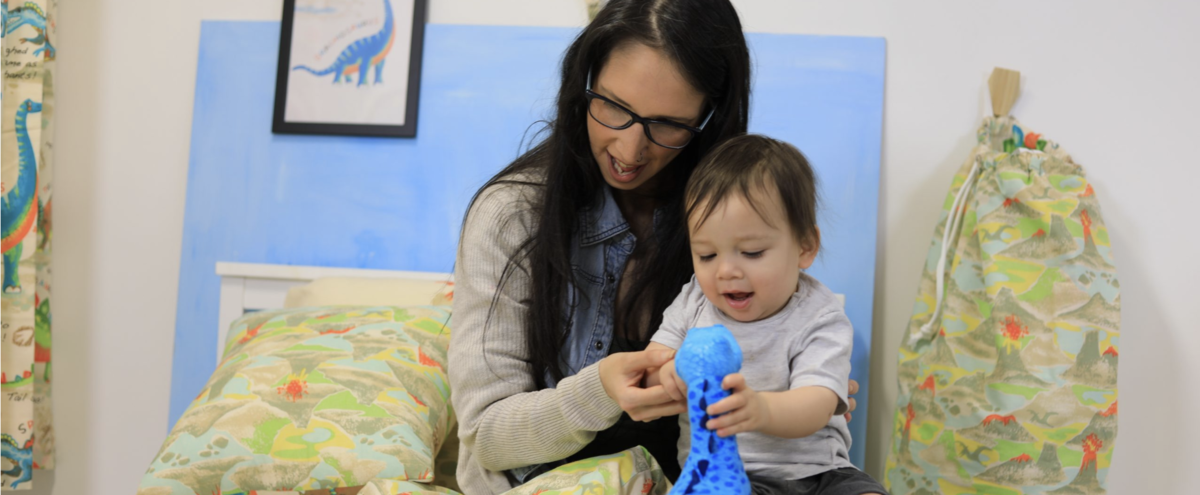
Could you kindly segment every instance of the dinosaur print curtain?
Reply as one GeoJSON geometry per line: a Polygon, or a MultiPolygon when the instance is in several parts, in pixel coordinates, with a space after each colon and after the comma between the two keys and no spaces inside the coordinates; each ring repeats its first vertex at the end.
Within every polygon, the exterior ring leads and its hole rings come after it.
{"type": "Polygon", "coordinates": [[[2,394],[0,405],[0,442],[3,448],[0,463],[2,490],[32,488],[33,469],[53,469],[54,439],[51,417],[51,338],[51,222],[54,119],[54,84],[57,0],[3,1],[2,48],[3,84],[0,95],[0,164],[2,168],[3,279],[0,375],[2,394]]]}

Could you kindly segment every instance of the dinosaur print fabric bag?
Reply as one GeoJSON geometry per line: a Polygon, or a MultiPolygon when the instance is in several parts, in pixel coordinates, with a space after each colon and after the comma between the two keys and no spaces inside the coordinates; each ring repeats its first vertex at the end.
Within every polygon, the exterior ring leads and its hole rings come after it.
{"type": "Polygon", "coordinates": [[[954,179],[925,264],[912,317],[899,351],[899,393],[884,481],[893,494],[1103,494],[1117,430],[1117,363],[1119,352],[1119,286],[1106,229],[1095,192],[1082,170],[1059,145],[1025,129],[1011,117],[988,117],[977,132],[978,143],[954,179]]]}

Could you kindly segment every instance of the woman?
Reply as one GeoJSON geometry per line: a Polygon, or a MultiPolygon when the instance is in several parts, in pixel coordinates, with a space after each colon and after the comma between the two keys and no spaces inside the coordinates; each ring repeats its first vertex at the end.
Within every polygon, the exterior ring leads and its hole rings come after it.
{"type": "Polygon", "coordinates": [[[492,178],[475,196],[464,222],[457,261],[449,372],[462,442],[457,477],[466,494],[502,492],[564,462],[645,446],[672,480],[679,475],[674,446],[679,433],[674,416],[687,409],[685,401],[674,401],[659,387],[641,388],[641,378],[670,358],[669,354],[643,351],[665,310],[692,275],[682,203],[683,187],[700,158],[717,143],[747,130],[751,62],[737,14],[728,0],[612,0],[569,46],[562,64],[562,83],[548,137],[492,178]]]}

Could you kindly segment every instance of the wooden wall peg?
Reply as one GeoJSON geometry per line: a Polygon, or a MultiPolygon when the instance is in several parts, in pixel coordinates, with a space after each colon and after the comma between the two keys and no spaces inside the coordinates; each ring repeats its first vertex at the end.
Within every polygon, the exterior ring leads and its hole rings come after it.
{"type": "Polygon", "coordinates": [[[988,81],[993,112],[995,116],[1007,116],[1015,102],[1019,93],[1020,85],[1020,72],[1012,70],[996,67],[991,74],[988,81]]]}

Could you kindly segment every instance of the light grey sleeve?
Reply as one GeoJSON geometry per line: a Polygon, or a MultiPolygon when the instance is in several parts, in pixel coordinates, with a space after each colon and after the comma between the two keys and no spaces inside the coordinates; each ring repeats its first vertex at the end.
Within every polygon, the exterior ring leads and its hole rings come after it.
{"type": "Polygon", "coordinates": [[[662,323],[659,328],[652,336],[651,341],[678,350],[687,332],[695,322],[700,301],[694,300],[698,292],[702,300],[703,295],[694,277],[691,281],[684,285],[679,294],[664,312],[662,323]]]}
{"type": "Polygon", "coordinates": [[[853,328],[847,316],[840,309],[827,306],[807,323],[807,328],[790,342],[790,389],[812,386],[822,386],[835,392],[839,400],[835,414],[843,414],[849,406],[847,397],[853,339],[853,328]]]}
{"type": "Polygon", "coordinates": [[[563,379],[552,389],[536,390],[523,335],[529,285],[527,266],[513,271],[501,288],[500,279],[508,259],[533,232],[534,221],[529,202],[522,195],[530,186],[498,185],[485,190],[475,202],[464,226],[455,269],[455,292],[450,326],[452,330],[448,368],[452,401],[459,418],[459,435],[463,446],[484,469],[498,471],[565,459],[592,441],[596,432],[615,424],[622,410],[605,392],[598,375],[598,363],[580,370],[576,375],[563,379]]]}

